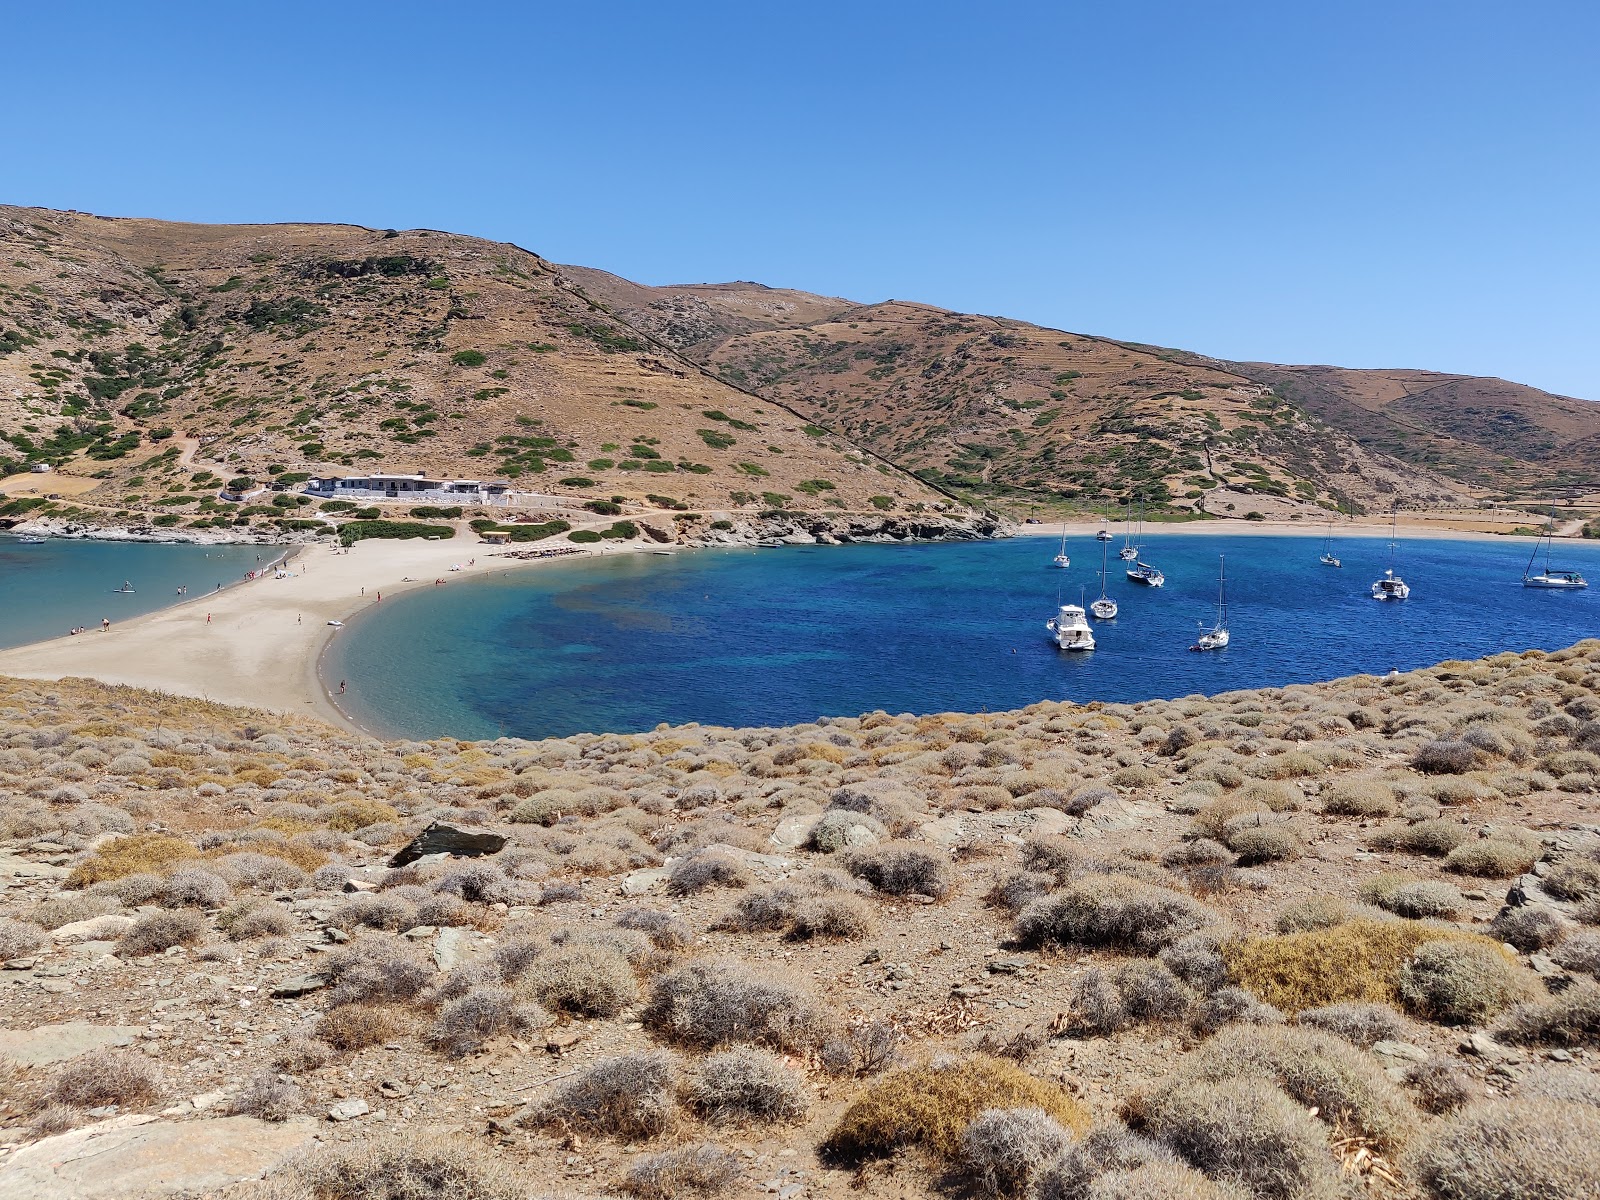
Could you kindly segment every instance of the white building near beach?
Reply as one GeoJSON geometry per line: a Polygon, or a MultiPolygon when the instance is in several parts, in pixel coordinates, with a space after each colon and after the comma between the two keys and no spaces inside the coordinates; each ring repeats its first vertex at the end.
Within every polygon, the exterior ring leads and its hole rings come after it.
{"type": "Polygon", "coordinates": [[[418,474],[375,473],[363,476],[315,478],[305,483],[305,492],[316,497],[355,500],[401,500],[410,502],[429,501],[458,504],[489,504],[500,502],[511,490],[510,483],[495,481],[441,479],[418,474]]]}

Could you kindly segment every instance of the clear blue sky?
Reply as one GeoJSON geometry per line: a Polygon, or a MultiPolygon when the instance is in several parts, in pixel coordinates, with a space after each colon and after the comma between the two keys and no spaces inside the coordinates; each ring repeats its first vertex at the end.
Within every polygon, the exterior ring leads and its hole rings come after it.
{"type": "Polygon", "coordinates": [[[352,3],[157,3],[11,5],[6,16],[0,199],[15,203],[200,221],[315,220],[443,229],[514,241],[558,261],[601,267],[650,284],[748,279],[870,301],[898,297],[1238,358],[1441,369],[1497,375],[1600,399],[1600,5],[1588,2],[1296,2],[830,3],[352,3]]]}

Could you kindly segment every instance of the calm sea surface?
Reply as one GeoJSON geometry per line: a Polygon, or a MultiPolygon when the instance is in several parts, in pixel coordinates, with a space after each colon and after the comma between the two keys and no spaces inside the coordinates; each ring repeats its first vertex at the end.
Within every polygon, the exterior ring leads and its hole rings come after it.
{"type": "Polygon", "coordinates": [[[255,567],[258,554],[263,564],[279,556],[278,548],[252,545],[210,546],[51,539],[39,544],[26,544],[0,533],[0,648],[63,635],[76,626],[98,626],[103,617],[115,622],[178,603],[177,587],[188,586],[190,598],[205,595],[219,583],[230,584],[255,567]],[[136,589],[130,595],[117,592],[126,580],[136,589]]]}
{"type": "Polygon", "coordinates": [[[1166,588],[1151,590],[1128,582],[1113,550],[1107,588],[1122,607],[1118,620],[1095,623],[1096,653],[1059,653],[1043,626],[1058,602],[1098,596],[1099,545],[1085,536],[1069,541],[1070,569],[1049,568],[1057,544],[1038,537],[987,543],[702,551],[670,557],[634,555],[550,566],[410,593],[339,633],[323,666],[325,680],[348,680],[347,706],[369,726],[401,736],[559,736],[582,731],[641,731],[664,721],[744,725],[795,723],[828,714],[1002,710],[1046,699],[1131,701],[1403,669],[1509,649],[1556,648],[1600,632],[1600,544],[1561,546],[1556,565],[1581,568],[1595,585],[1581,593],[1540,592],[1520,586],[1529,542],[1403,541],[1396,565],[1414,591],[1406,603],[1375,603],[1367,591],[1389,560],[1385,539],[1342,539],[1342,570],[1319,565],[1319,539],[1155,534],[1146,539],[1145,559],[1165,570],[1166,588]],[[1199,620],[1213,620],[1219,555],[1227,555],[1232,645],[1214,654],[1188,654],[1199,620]]]}

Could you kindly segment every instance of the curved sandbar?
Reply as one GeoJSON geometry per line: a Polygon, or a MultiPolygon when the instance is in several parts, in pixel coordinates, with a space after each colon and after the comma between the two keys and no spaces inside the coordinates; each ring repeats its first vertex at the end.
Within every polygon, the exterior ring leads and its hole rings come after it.
{"type": "MultiPolygon", "coordinates": [[[[0,674],[35,679],[79,677],[271,711],[309,713],[348,728],[356,728],[316,678],[321,650],[338,629],[329,626],[386,597],[419,587],[446,586],[465,577],[571,559],[530,560],[501,557],[469,530],[449,540],[361,540],[347,551],[324,545],[303,546],[288,564],[289,577],[279,579],[269,570],[254,580],[100,630],[0,651],[0,674]]],[[[644,549],[637,545],[605,546],[607,555],[644,549]]]]}

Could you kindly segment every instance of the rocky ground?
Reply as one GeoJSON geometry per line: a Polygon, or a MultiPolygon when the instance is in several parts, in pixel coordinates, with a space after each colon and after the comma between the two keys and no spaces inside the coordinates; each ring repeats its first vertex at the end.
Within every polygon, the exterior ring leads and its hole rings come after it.
{"type": "Polygon", "coordinates": [[[406,1197],[967,1195],[1324,1198],[1358,1194],[1460,1200],[1593,1194],[1600,1171],[1600,641],[1556,653],[1507,654],[1402,675],[1125,705],[1042,704],[1002,715],[867,715],[781,729],[676,728],[545,741],[383,743],[297,720],[86,683],[0,681],[0,1196],[406,1197]],[[432,854],[391,866],[410,839],[437,823],[475,833],[482,856],[432,854]]]}

